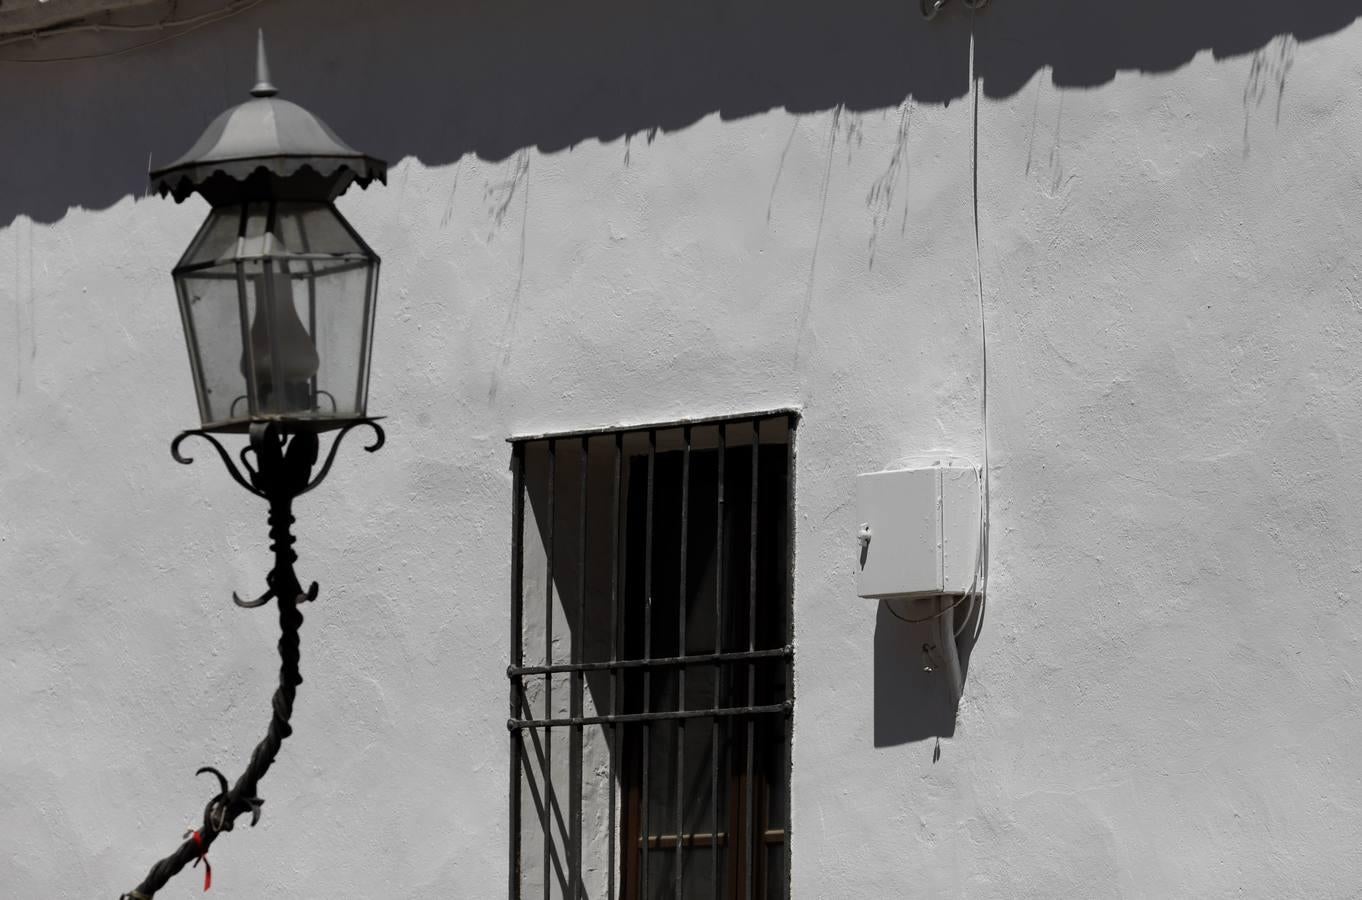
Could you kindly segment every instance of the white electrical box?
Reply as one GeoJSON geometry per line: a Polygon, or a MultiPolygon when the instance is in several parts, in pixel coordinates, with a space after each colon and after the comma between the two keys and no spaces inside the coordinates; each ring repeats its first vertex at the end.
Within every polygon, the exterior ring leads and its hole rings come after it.
{"type": "Polygon", "coordinates": [[[980,554],[982,496],[978,469],[964,466],[935,466],[925,468],[861,474],[857,479],[857,506],[859,549],[857,588],[859,596],[874,599],[967,594],[975,584],[981,561],[980,554]]]}

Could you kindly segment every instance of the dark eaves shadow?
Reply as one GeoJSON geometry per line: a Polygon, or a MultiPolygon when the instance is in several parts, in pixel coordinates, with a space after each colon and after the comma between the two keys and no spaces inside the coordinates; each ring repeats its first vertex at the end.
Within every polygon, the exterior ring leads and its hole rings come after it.
{"type": "Polygon", "coordinates": [[[987,21],[979,13],[979,68],[985,94],[996,98],[1014,95],[1040,70],[1047,67],[1057,88],[1092,87],[1111,82],[1119,72],[1163,73],[1185,66],[1200,52],[1209,52],[1215,60],[1254,53],[1278,37],[1289,35],[1301,43],[1345,29],[1362,14],[1360,0],[1314,0],[1308,3],[1287,3],[1270,0],[1206,0],[1197,4],[1176,0],[1131,0],[1095,4],[1086,0],[1040,0],[1030,3],[992,0],[987,21]]]}
{"type": "MultiPolygon", "coordinates": [[[[730,120],[777,108],[800,113],[843,107],[853,110],[892,108],[910,98],[919,104],[948,103],[967,94],[971,21],[977,36],[977,69],[988,97],[1010,97],[1045,67],[1061,87],[1090,87],[1110,81],[1118,71],[1163,72],[1182,66],[1203,50],[1220,57],[1253,52],[1283,34],[1305,40],[1341,30],[1362,14],[1362,0],[1201,0],[1146,0],[1105,3],[1075,0],[996,0],[974,16],[957,1],[931,24],[921,18],[916,0],[690,0],[592,0],[568,5],[521,0],[292,0],[265,4],[237,17],[136,52],[100,59],[43,65],[0,62],[0,104],[7,138],[0,176],[0,227],[22,214],[41,222],[57,221],[72,207],[99,208],[144,192],[147,164],[164,164],[185,150],[216,112],[242,99],[251,82],[254,28],[265,27],[272,50],[273,75],[284,96],[312,108],[352,145],[395,162],[411,156],[429,165],[452,163],[467,154],[498,161],[530,146],[553,153],[586,141],[677,130],[713,114],[730,120]]],[[[0,48],[0,59],[106,51],[121,38],[104,33],[0,48]]]]}

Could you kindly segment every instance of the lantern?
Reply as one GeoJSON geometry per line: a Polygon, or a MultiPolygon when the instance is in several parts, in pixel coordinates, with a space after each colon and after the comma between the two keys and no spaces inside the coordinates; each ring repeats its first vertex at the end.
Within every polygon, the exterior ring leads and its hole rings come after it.
{"type": "Polygon", "coordinates": [[[333,201],[352,184],[386,179],[386,164],[347,147],[316,115],[279,97],[269,78],[262,38],[252,99],[220,114],[186,156],[151,174],[153,189],[181,200],[198,190],[213,208],[173,272],[203,431],[245,431],[254,422],[277,421],[294,429],[327,430],[366,417],[370,357],[380,259],[335,208],[333,201]]]}
{"type": "Polygon", "coordinates": [[[316,581],[305,589],[294,570],[293,501],[326,478],[343,437],[357,427],[372,429],[371,453],[384,445],[384,430],[366,411],[379,259],[332,205],[350,184],[386,179],[386,164],[345,146],[319,119],[297,105],[278,99],[270,82],[261,35],[252,99],[219,115],[185,157],[151,174],[153,190],[181,201],[198,191],[213,208],[173,272],[203,427],[182,432],[171,442],[171,455],[183,465],[194,461],[178,449],[191,436],[210,443],[237,484],[268,502],[273,564],[264,594],[247,601],[234,594],[236,605],[254,609],[275,601],[280,616],[279,681],[265,738],[257,744],[242,775],[233,782],[211,765],[197,771],[215,776],[219,790],[204,807],[202,825],[189,831],[175,851],[158,862],[123,900],[148,900],[185,866],[203,861],[214,842],[245,814],[256,825],[263,802],[256,790],[293,728],[290,721],[299,684],[301,605],[319,596],[316,581]],[[214,432],[247,432],[250,443],[234,455],[214,432]],[[330,449],[318,468],[321,432],[334,429],[330,449]]]}

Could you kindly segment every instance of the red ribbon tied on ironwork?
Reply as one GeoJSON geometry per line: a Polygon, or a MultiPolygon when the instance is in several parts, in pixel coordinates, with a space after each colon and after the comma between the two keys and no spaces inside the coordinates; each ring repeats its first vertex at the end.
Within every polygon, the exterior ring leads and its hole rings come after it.
{"type": "Polygon", "coordinates": [[[197,867],[201,861],[204,865],[205,869],[204,878],[204,892],[208,891],[211,887],[212,883],[212,873],[211,866],[206,857],[206,851],[203,846],[202,836],[198,830],[194,830],[190,833],[195,844],[199,849],[199,855],[192,866],[197,867]]]}

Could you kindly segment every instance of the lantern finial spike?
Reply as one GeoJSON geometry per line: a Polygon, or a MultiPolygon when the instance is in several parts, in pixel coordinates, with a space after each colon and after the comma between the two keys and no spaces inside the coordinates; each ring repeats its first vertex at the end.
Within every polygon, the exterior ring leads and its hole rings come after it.
{"type": "Polygon", "coordinates": [[[279,93],[270,80],[263,29],[258,29],[256,75],[257,82],[250,92],[254,97],[269,97],[279,93]]]}

